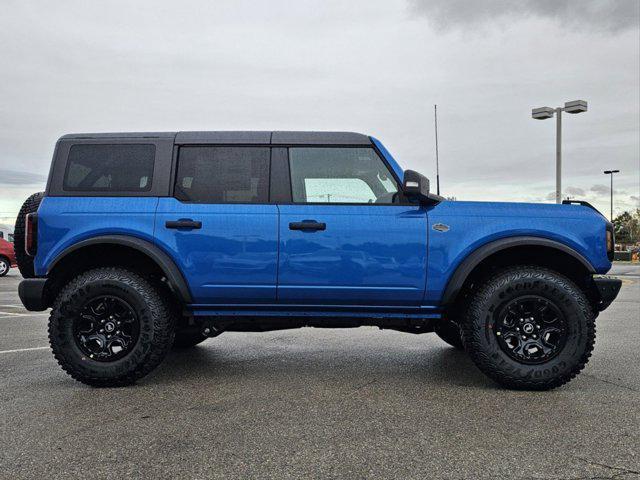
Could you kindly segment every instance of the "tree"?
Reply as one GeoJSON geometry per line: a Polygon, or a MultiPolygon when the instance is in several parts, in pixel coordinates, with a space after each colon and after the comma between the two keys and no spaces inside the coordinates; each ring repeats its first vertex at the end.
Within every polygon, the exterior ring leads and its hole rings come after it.
{"type": "Polygon", "coordinates": [[[640,242],[640,209],[636,209],[633,213],[626,211],[614,218],[613,223],[617,243],[626,244],[634,244],[640,242]]]}

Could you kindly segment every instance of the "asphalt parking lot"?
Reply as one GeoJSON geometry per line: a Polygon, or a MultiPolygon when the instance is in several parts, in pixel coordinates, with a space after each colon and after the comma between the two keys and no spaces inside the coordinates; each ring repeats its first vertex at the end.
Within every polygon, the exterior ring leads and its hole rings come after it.
{"type": "Polygon", "coordinates": [[[640,266],[626,264],[613,267],[625,282],[618,300],[599,317],[596,350],[586,370],[570,384],[551,392],[519,392],[502,389],[483,376],[464,354],[449,347],[433,335],[415,335],[365,328],[350,330],[305,329],[258,334],[226,333],[189,351],[172,353],[159,369],[132,388],[93,389],[71,380],[56,364],[46,343],[46,314],[31,314],[22,308],[15,292],[20,278],[15,270],[0,280],[0,478],[404,478],[510,478],[527,479],[640,478],[640,266]]]}

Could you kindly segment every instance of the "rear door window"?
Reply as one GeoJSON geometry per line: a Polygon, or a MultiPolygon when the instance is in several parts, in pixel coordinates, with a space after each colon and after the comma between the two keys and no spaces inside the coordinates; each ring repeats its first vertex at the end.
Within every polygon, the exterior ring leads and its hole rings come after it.
{"type": "Polygon", "coordinates": [[[177,199],[187,202],[202,203],[269,203],[269,181],[270,147],[181,147],[179,153],[177,175],[174,194],[177,199]]]}
{"type": "Polygon", "coordinates": [[[85,144],[81,145],[73,145],[70,149],[63,184],[64,191],[97,192],[144,192],[151,190],[155,158],[155,146],[151,144],[116,144],[112,145],[104,144],[85,144]]]}

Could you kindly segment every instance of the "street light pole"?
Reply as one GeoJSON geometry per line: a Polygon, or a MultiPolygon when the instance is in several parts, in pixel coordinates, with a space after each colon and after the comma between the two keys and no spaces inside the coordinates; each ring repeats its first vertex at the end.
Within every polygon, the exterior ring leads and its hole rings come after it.
{"type": "Polygon", "coordinates": [[[562,154],[561,150],[562,134],[562,111],[573,114],[587,112],[587,102],[582,100],[577,100],[564,103],[564,107],[551,108],[547,107],[534,108],[532,111],[532,118],[542,120],[552,118],[555,113],[556,119],[556,188],[555,197],[558,204],[562,203],[562,182],[561,178],[562,168],[562,154]]]}
{"type": "Polygon", "coordinates": [[[613,221],[613,175],[614,173],[618,173],[621,171],[617,170],[607,170],[602,173],[610,175],[610,220],[613,221]]]}
{"type": "Polygon", "coordinates": [[[435,136],[435,142],[436,164],[436,171],[437,191],[437,195],[440,195],[440,188],[439,167],[438,144],[438,138],[437,115],[437,105],[434,105],[434,114],[435,136]]]}
{"type": "Polygon", "coordinates": [[[562,154],[561,150],[562,136],[562,108],[556,108],[556,189],[555,196],[557,205],[558,204],[562,203],[562,182],[561,178],[562,168],[562,154]]]}

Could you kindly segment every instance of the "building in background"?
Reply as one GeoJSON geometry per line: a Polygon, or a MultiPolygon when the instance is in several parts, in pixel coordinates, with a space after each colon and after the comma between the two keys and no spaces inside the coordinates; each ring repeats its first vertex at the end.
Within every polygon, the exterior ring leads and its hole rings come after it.
{"type": "Polygon", "coordinates": [[[9,226],[2,224],[0,224],[0,238],[4,239],[10,242],[13,242],[13,228],[9,226]]]}

